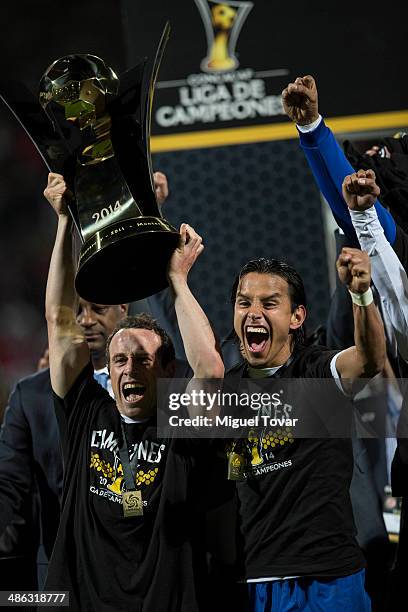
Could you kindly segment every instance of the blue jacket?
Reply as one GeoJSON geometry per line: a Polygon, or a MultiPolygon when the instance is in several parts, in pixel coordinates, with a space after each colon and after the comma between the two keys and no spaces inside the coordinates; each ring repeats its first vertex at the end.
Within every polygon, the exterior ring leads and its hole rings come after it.
{"type": "MultiPolygon", "coordinates": [[[[331,131],[322,120],[318,127],[313,131],[305,133],[300,132],[300,143],[320,189],[326,199],[339,226],[344,232],[346,236],[358,244],[357,238],[351,220],[348,208],[342,196],[342,182],[346,176],[356,171],[350,164],[331,131]]],[[[391,214],[377,201],[375,206],[381,224],[388,240],[393,245],[396,238],[396,224],[391,214]]]]}

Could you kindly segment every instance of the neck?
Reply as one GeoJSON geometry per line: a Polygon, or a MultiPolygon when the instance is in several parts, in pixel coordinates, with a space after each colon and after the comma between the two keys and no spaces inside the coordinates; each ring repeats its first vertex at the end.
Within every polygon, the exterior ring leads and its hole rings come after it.
{"type": "Polygon", "coordinates": [[[106,365],[105,355],[100,355],[92,354],[91,352],[91,358],[94,370],[98,370],[103,369],[106,365]]]}
{"type": "Polygon", "coordinates": [[[276,354],[272,356],[269,362],[255,367],[262,368],[272,368],[284,365],[290,357],[293,351],[293,339],[291,335],[290,335],[285,343],[276,354]]]}
{"type": "Polygon", "coordinates": [[[269,363],[264,365],[263,367],[267,367],[272,368],[284,365],[287,362],[291,355],[291,350],[286,350],[288,351],[281,352],[272,359],[269,363]]]}

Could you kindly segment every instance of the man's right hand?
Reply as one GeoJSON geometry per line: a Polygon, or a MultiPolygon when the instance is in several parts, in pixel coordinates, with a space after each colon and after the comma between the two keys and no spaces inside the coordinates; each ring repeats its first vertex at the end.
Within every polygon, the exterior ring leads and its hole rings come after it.
{"type": "Polygon", "coordinates": [[[44,191],[44,195],[53,208],[57,215],[66,215],[68,212],[66,201],[72,197],[72,195],[68,188],[62,175],[55,173],[49,173],[47,186],[44,191]]]}
{"type": "Polygon", "coordinates": [[[360,170],[356,173],[354,173],[345,177],[342,186],[343,197],[349,209],[357,211],[363,211],[373,206],[380,193],[380,189],[375,181],[376,178],[373,170],[360,170]]]}
{"type": "Polygon", "coordinates": [[[287,86],[282,93],[282,101],[285,112],[292,121],[299,125],[307,125],[312,123],[317,120],[319,116],[318,105],[318,96],[316,84],[314,78],[309,75],[302,77],[297,77],[295,81],[287,86]]]}
{"type": "Polygon", "coordinates": [[[169,280],[173,285],[179,280],[186,282],[190,270],[204,249],[201,236],[198,235],[192,227],[187,224],[183,223],[180,228],[180,241],[179,245],[174,251],[169,263],[168,270],[168,276],[169,280]]]}

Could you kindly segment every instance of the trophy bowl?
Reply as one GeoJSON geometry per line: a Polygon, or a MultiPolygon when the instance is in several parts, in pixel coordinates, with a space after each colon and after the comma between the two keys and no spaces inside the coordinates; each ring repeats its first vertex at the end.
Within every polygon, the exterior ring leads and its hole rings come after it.
{"type": "Polygon", "coordinates": [[[166,267],[162,262],[168,262],[174,250],[178,246],[179,235],[166,220],[155,217],[139,217],[112,224],[95,234],[82,246],[75,281],[76,290],[83,299],[100,304],[127,303],[153,294],[167,287],[166,267]]]}
{"type": "Polygon", "coordinates": [[[87,301],[104,304],[117,304],[141,299],[158,292],[166,287],[168,262],[179,241],[179,232],[163,218],[156,199],[150,150],[151,116],[155,83],[170,28],[166,23],[154,60],[149,61],[145,57],[135,66],[118,77],[115,72],[103,59],[91,54],[72,54],[55,60],[41,77],[39,99],[19,82],[0,82],[0,96],[20,122],[39,151],[49,171],[62,174],[73,195],[67,205],[82,243],[75,282],[77,293],[87,301]]]}

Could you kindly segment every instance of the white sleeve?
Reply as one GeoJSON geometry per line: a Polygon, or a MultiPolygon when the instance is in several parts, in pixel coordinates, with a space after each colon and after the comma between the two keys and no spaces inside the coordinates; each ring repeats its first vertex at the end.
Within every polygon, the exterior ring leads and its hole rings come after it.
{"type": "Polygon", "coordinates": [[[298,125],[297,123],[297,128],[300,132],[305,133],[307,133],[315,130],[320,124],[322,120],[322,116],[319,114],[318,118],[313,122],[310,124],[302,125],[298,125]]]}
{"type": "Polygon", "coordinates": [[[408,277],[399,259],[386,238],[382,227],[378,219],[377,213],[374,206],[364,211],[350,211],[352,222],[362,249],[369,254],[372,271],[372,279],[380,297],[383,310],[387,315],[395,335],[399,353],[404,360],[408,361],[408,277]]]}
{"type": "Polygon", "coordinates": [[[341,378],[337,370],[336,363],[337,360],[340,354],[344,352],[345,348],[344,350],[339,352],[334,355],[330,362],[330,369],[332,376],[335,381],[336,384],[339,389],[344,395],[348,396],[348,394],[343,387],[342,383],[341,378]]]}

